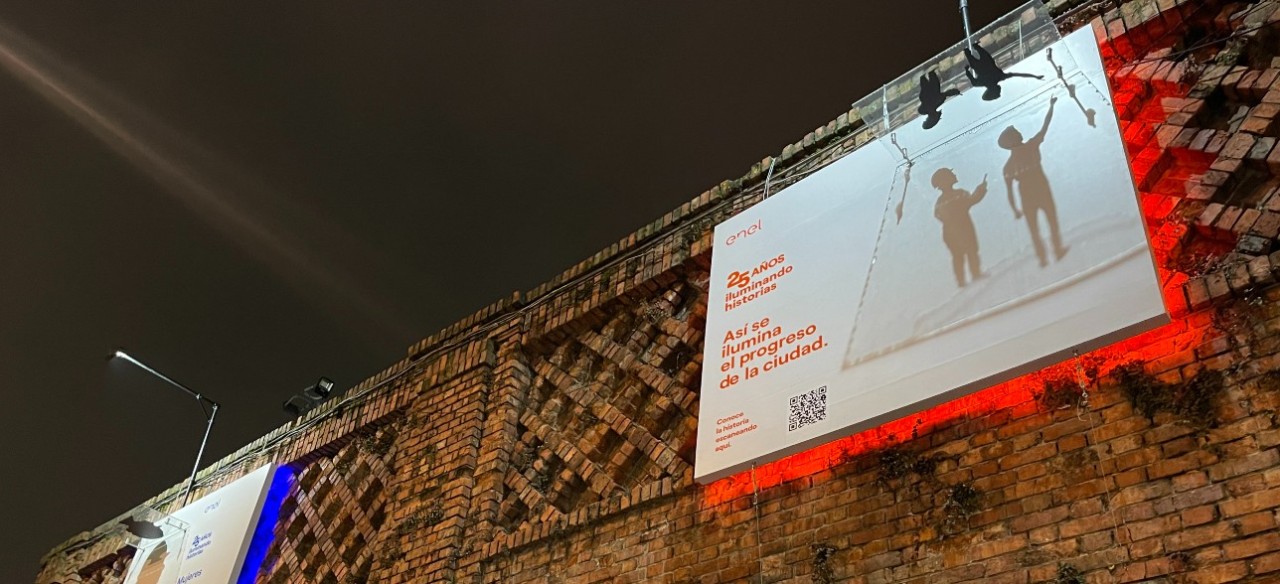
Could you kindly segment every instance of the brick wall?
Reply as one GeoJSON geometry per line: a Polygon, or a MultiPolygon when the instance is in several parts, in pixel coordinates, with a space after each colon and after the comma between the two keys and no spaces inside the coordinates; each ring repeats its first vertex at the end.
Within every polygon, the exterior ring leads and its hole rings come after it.
{"type": "MultiPolygon", "coordinates": [[[[734,181],[726,181],[534,290],[496,303],[410,348],[407,357],[349,392],[346,402],[328,404],[201,471],[199,491],[208,492],[271,459],[295,471],[258,582],[388,583],[653,582],[1213,582],[1280,581],[1280,356],[1280,251],[1280,149],[1276,148],[1280,99],[1277,62],[1280,0],[1239,4],[1216,1],[1055,2],[1062,27],[1092,26],[1099,35],[1174,322],[1159,330],[928,411],[704,487],[691,481],[712,225],[761,199],[765,173],[775,164],[775,190],[871,139],[874,131],[846,113],[734,181]]],[[[73,538],[47,554],[38,582],[118,582],[133,554],[111,522],[73,538]]],[[[161,511],[174,509],[181,484],[142,504],[161,511]]]]}

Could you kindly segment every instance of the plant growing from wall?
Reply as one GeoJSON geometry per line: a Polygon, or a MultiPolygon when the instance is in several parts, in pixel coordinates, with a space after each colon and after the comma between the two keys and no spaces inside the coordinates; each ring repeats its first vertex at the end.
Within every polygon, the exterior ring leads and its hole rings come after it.
{"type": "Polygon", "coordinates": [[[538,457],[538,451],[537,447],[531,444],[525,444],[523,448],[518,451],[513,458],[512,463],[516,470],[522,473],[529,468],[538,457]]]}
{"type": "Polygon", "coordinates": [[[404,536],[435,525],[441,522],[444,517],[444,512],[442,503],[438,500],[428,506],[418,510],[408,516],[397,525],[396,531],[399,535],[404,536]]]}
{"type": "Polygon", "coordinates": [[[1071,408],[1083,410],[1088,408],[1089,390],[1097,386],[1101,368],[1105,361],[1103,357],[1091,354],[1077,357],[1054,376],[1044,379],[1040,391],[1034,394],[1036,401],[1042,410],[1049,412],[1071,408]]]}
{"type": "Polygon", "coordinates": [[[688,249],[701,238],[702,234],[701,226],[698,224],[687,227],[681,230],[680,237],[681,244],[683,248],[688,249]]]}
{"type": "Polygon", "coordinates": [[[1237,64],[1245,53],[1248,40],[1244,38],[1236,37],[1228,41],[1222,48],[1214,58],[1215,65],[1232,66],[1237,64]]]}
{"type": "Polygon", "coordinates": [[[1036,401],[1042,410],[1050,412],[1070,408],[1079,409],[1087,406],[1087,392],[1076,380],[1066,378],[1044,380],[1041,390],[1035,396],[1036,401]]]}
{"type": "Polygon", "coordinates": [[[359,440],[359,449],[365,452],[378,457],[385,457],[390,451],[396,438],[396,432],[385,430],[384,431],[364,436],[359,440]]]}
{"type": "Polygon", "coordinates": [[[541,493],[546,493],[547,489],[550,487],[552,480],[548,469],[544,468],[537,470],[529,482],[531,487],[541,493]]]}
{"type": "MultiPolygon", "coordinates": [[[[1254,340],[1262,325],[1269,320],[1268,299],[1260,290],[1251,287],[1240,292],[1240,296],[1233,302],[1217,306],[1210,314],[1212,326],[1223,333],[1231,349],[1238,357],[1248,352],[1247,346],[1254,340]]],[[[1247,363],[1246,359],[1236,358],[1223,370],[1227,375],[1233,376],[1241,372],[1247,363]]]]}
{"type": "Polygon", "coordinates": [[[1085,584],[1086,580],[1080,570],[1069,564],[1065,563],[1059,563],[1058,568],[1057,575],[1052,584],[1085,584]]]}
{"type": "Polygon", "coordinates": [[[891,447],[881,452],[877,467],[877,483],[886,488],[890,487],[893,482],[915,475],[924,478],[931,479],[943,457],[938,454],[923,457],[920,453],[897,447],[891,447]]]}
{"type": "Polygon", "coordinates": [[[1226,335],[1228,341],[1233,349],[1238,349],[1251,336],[1258,325],[1269,319],[1265,311],[1266,305],[1266,298],[1262,293],[1252,288],[1241,291],[1239,298],[1234,302],[1217,306],[1210,314],[1212,326],[1226,335]]]}
{"type": "Polygon", "coordinates": [[[1196,563],[1194,557],[1186,551],[1178,551],[1167,554],[1172,567],[1175,571],[1184,572],[1192,570],[1196,567],[1196,563]]]}
{"type": "MultiPolygon", "coordinates": [[[[937,468],[947,458],[940,454],[926,455],[899,447],[891,447],[881,452],[878,460],[876,483],[888,491],[912,476],[920,477],[919,481],[913,483],[912,496],[921,496],[920,485],[925,484],[941,489],[940,493],[930,499],[934,501],[940,500],[935,508],[928,512],[935,531],[943,538],[958,534],[968,527],[968,518],[980,510],[982,497],[980,492],[966,482],[946,487],[936,477],[937,468]]],[[[899,491],[893,490],[897,500],[899,491]]]]}
{"type": "Polygon", "coordinates": [[[835,582],[834,572],[829,562],[837,549],[825,543],[817,543],[809,545],[813,555],[813,569],[812,582],[819,584],[831,584],[835,582]]]}
{"type": "Polygon", "coordinates": [[[348,450],[342,453],[334,463],[334,469],[340,476],[346,476],[353,469],[358,456],[359,447],[348,450]]]}
{"type": "Polygon", "coordinates": [[[641,303],[641,313],[644,319],[652,324],[658,324],[671,317],[673,312],[663,302],[657,301],[650,301],[646,300],[641,303]]]}
{"type": "Polygon", "coordinates": [[[1221,372],[1203,369],[1192,378],[1181,384],[1171,384],[1163,382],[1148,374],[1141,362],[1130,362],[1116,368],[1113,373],[1117,382],[1126,396],[1140,413],[1152,420],[1161,412],[1173,413],[1177,422],[1184,423],[1200,430],[1205,430],[1217,426],[1214,402],[1224,388],[1223,376],[1221,372]]]}
{"type": "Polygon", "coordinates": [[[968,526],[968,519],[980,510],[982,496],[980,492],[968,483],[961,483],[953,486],[948,490],[940,508],[940,518],[937,525],[937,530],[940,536],[944,538],[964,531],[968,526]]]}
{"type": "Polygon", "coordinates": [[[368,567],[363,567],[347,574],[342,580],[343,584],[366,584],[369,580],[369,573],[370,571],[368,567]]]}
{"type": "Polygon", "coordinates": [[[399,540],[395,538],[389,538],[380,547],[378,553],[378,563],[380,568],[385,569],[391,568],[400,558],[403,553],[399,544],[399,540]]]}

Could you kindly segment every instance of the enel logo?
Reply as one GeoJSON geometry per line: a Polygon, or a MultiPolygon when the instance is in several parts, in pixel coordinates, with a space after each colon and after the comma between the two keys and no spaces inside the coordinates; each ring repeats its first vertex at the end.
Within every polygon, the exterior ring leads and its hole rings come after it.
{"type": "Polygon", "coordinates": [[[725,246],[731,246],[739,240],[750,236],[762,230],[762,218],[753,224],[729,236],[725,241],[725,246]]]}

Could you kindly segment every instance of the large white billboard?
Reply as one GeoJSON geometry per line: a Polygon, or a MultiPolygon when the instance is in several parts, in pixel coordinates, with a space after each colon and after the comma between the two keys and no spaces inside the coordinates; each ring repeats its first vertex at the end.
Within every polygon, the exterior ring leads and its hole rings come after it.
{"type": "Polygon", "coordinates": [[[275,465],[268,464],[173,513],[173,521],[158,521],[165,533],[165,537],[143,540],[124,580],[124,584],[234,584],[238,578],[274,474],[275,465]]]}
{"type": "Polygon", "coordinates": [[[1088,27],[1002,70],[978,47],[969,55],[971,88],[959,93],[939,87],[937,78],[922,78],[921,116],[716,227],[715,231],[699,421],[696,479],[706,482],[915,412],[1168,321],[1096,40],[1088,27]]]}

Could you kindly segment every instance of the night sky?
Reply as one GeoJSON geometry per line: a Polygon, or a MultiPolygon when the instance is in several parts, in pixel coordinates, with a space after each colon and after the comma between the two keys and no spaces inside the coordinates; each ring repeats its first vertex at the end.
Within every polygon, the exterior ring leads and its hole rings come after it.
{"type": "MultiPolygon", "coordinates": [[[[346,389],[402,358],[410,344],[518,289],[527,290],[828,122],[862,96],[963,38],[956,2],[950,0],[573,2],[220,2],[10,0],[0,5],[0,482],[7,527],[0,532],[0,581],[31,582],[47,549],[130,508],[189,475],[205,420],[194,401],[128,365],[103,360],[117,346],[224,404],[205,459],[210,463],[287,421],[280,403],[324,374],[346,389]]],[[[1020,4],[1009,0],[975,0],[975,28],[1020,4]]]]}

